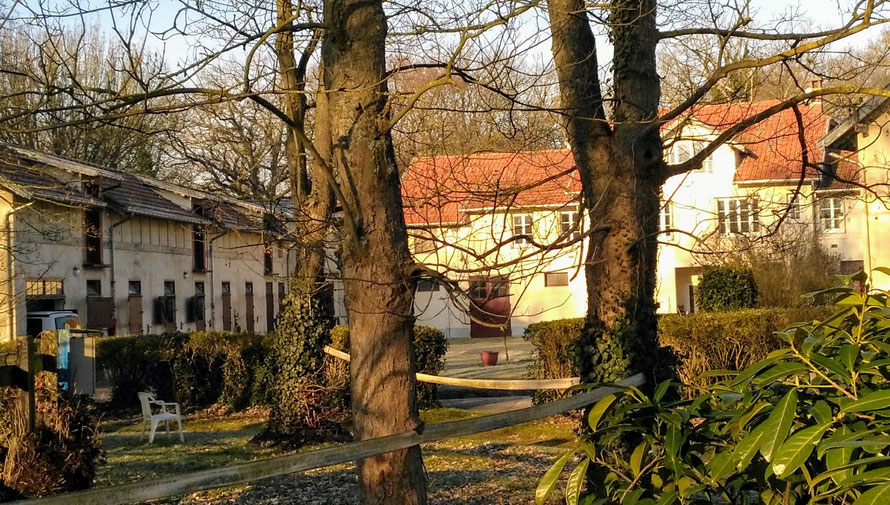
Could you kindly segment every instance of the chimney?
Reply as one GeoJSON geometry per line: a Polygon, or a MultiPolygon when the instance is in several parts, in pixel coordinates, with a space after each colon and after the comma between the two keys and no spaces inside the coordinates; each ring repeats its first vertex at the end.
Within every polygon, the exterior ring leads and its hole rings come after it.
{"type": "MultiPolygon", "coordinates": [[[[808,86],[805,90],[806,93],[817,91],[822,89],[822,79],[818,77],[809,81],[808,86]]],[[[811,106],[817,106],[821,109],[823,105],[822,101],[822,97],[821,95],[811,99],[807,101],[807,104],[811,106]]]]}

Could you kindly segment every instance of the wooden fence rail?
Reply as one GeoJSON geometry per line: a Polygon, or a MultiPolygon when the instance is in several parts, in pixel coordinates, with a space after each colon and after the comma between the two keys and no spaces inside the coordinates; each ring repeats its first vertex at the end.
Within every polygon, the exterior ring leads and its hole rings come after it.
{"type": "MultiPolygon", "coordinates": [[[[551,379],[468,379],[433,375],[421,373],[415,373],[417,381],[435,384],[480,389],[524,391],[535,390],[565,390],[580,383],[580,377],[551,379]]],[[[350,354],[325,345],[324,352],[330,355],[346,361],[350,361],[350,354]]]]}
{"type": "MultiPolygon", "coordinates": [[[[556,401],[519,410],[427,426],[421,431],[411,431],[365,441],[355,442],[304,453],[276,457],[264,460],[221,467],[188,473],[181,476],[52,496],[14,503],[21,505],[116,505],[160,499],[210,489],[235,485],[287,474],[344,463],[425,443],[498,429],[548,417],[584,407],[611,393],[618,391],[620,387],[603,387],[556,401]]],[[[640,386],[646,381],[641,373],[620,382],[617,386],[640,386]]]]}

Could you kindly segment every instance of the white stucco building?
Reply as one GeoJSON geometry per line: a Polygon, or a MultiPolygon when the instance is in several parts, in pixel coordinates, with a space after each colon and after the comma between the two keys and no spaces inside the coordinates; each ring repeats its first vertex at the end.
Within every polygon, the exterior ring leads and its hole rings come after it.
{"type": "MultiPolygon", "coordinates": [[[[812,237],[841,258],[841,269],[850,272],[890,263],[890,211],[887,207],[887,159],[890,155],[890,138],[877,112],[872,112],[865,126],[840,126],[824,113],[819,101],[800,106],[800,124],[792,108],[783,110],[718,147],[698,170],[669,178],[663,186],[660,225],[657,296],[660,313],[695,312],[694,290],[704,266],[713,263],[713,255],[787,234],[812,237]],[[847,127],[843,136],[834,132],[847,127]]],[[[584,241],[540,253],[536,245],[544,247],[579,231],[577,203],[580,187],[569,150],[471,154],[416,159],[403,178],[403,191],[413,252],[418,259],[456,283],[468,296],[456,295],[431,282],[422,282],[416,297],[417,323],[437,326],[451,337],[518,335],[532,322],[568,317],[580,317],[586,314],[585,279],[580,266],[584,241]]],[[[777,105],[777,101],[702,106],[663,128],[667,163],[681,163],[738,121],[777,105]]],[[[579,223],[587,230],[591,223],[579,223]]]]}
{"type": "Polygon", "coordinates": [[[214,329],[265,332],[272,328],[287,287],[287,274],[293,267],[283,229],[275,218],[281,211],[136,175],[114,171],[20,148],[0,146],[0,215],[3,219],[2,251],[5,257],[0,266],[0,341],[26,334],[26,312],[37,310],[75,309],[85,327],[115,334],[214,329]]]}

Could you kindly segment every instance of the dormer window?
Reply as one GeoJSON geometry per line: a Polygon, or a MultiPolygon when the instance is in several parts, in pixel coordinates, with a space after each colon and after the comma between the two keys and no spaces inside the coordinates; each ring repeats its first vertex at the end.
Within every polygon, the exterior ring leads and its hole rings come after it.
{"type": "MultiPolygon", "coordinates": [[[[678,165],[687,162],[694,156],[703,151],[707,146],[706,141],[678,140],[673,145],[671,149],[671,164],[678,165]]],[[[695,171],[710,173],[713,171],[712,155],[708,155],[702,162],[701,167],[695,171]]]]}

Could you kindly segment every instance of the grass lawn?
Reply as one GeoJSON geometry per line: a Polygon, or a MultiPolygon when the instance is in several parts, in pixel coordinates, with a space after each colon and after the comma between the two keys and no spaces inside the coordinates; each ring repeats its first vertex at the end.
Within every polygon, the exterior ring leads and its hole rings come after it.
{"type": "MultiPolygon", "coordinates": [[[[533,493],[539,479],[564,445],[572,440],[575,421],[561,416],[499,430],[426,444],[423,449],[431,502],[435,504],[533,504],[533,493]]],[[[96,487],[178,475],[185,472],[282,455],[280,450],[260,448],[248,442],[261,429],[266,418],[263,410],[233,415],[217,415],[200,413],[187,417],[184,422],[186,444],[179,444],[177,434],[158,433],[153,445],[139,442],[139,427],[133,422],[105,423],[103,440],[107,461],[99,470],[96,487]]],[[[199,493],[180,499],[181,503],[259,503],[266,504],[289,503],[330,505],[355,503],[354,494],[356,483],[353,464],[345,464],[235,487],[199,493]]],[[[451,421],[479,415],[468,411],[442,408],[423,412],[422,419],[429,424],[451,421]]]]}

